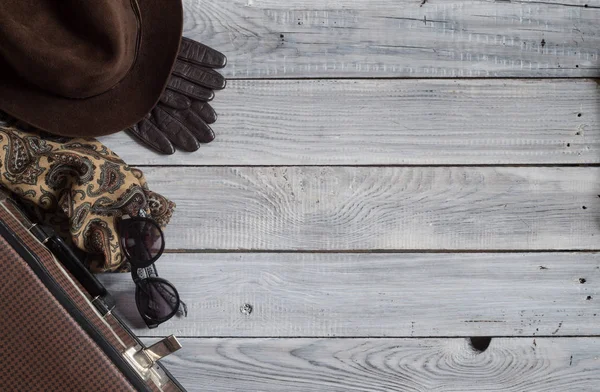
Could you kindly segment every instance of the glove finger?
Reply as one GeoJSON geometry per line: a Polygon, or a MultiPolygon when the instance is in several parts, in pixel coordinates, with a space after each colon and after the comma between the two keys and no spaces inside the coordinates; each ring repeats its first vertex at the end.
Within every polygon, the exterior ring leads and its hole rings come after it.
{"type": "Polygon", "coordinates": [[[225,55],[218,51],[198,42],[182,36],[178,58],[199,65],[211,68],[222,68],[226,66],[227,62],[225,55]]]}
{"type": "Polygon", "coordinates": [[[211,127],[197,114],[191,110],[178,111],[167,107],[162,107],[163,110],[167,112],[173,117],[183,124],[191,131],[199,142],[204,143],[208,143],[215,139],[215,135],[211,127]]]}
{"type": "Polygon", "coordinates": [[[156,125],[171,142],[180,149],[189,152],[197,151],[200,147],[200,144],[194,135],[188,127],[176,117],[172,115],[173,113],[188,112],[188,110],[180,111],[158,104],[152,112],[152,116],[156,125]]]}
{"type": "Polygon", "coordinates": [[[192,105],[191,105],[190,109],[203,119],[207,124],[212,124],[217,121],[217,114],[214,110],[211,105],[206,102],[198,101],[193,101],[192,105]]]}
{"type": "Polygon", "coordinates": [[[161,96],[159,101],[163,104],[170,107],[175,109],[184,110],[190,108],[192,102],[190,98],[173,90],[166,89],[161,96]]]}
{"type": "Polygon", "coordinates": [[[219,73],[213,69],[204,67],[181,61],[176,61],[173,69],[172,74],[185,79],[195,84],[200,85],[215,90],[223,90],[226,86],[226,79],[219,73]]]}
{"type": "Polygon", "coordinates": [[[167,89],[174,91],[194,100],[211,101],[214,97],[214,92],[209,89],[195,84],[187,80],[174,75],[171,75],[167,84],[167,89]]]}
{"type": "Polygon", "coordinates": [[[149,119],[150,115],[147,116],[134,125],[126,129],[129,134],[140,141],[148,147],[160,153],[170,155],[175,153],[175,149],[168,139],[149,119]]]}

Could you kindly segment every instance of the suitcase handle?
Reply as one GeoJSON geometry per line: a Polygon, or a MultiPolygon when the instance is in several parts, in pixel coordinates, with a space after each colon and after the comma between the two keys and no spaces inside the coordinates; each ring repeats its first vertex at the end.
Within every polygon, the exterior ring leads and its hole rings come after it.
{"type": "Polygon", "coordinates": [[[53,253],[56,257],[80,283],[92,298],[92,302],[103,316],[111,312],[116,303],[113,297],[107,291],[100,281],[86,268],[73,251],[55,231],[51,227],[34,224],[28,230],[53,253]]]}

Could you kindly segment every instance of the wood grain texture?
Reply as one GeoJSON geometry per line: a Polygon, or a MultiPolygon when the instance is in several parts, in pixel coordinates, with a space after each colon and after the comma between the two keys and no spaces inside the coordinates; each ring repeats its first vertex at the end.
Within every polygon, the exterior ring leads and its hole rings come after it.
{"type": "Polygon", "coordinates": [[[145,171],[151,188],[175,201],[179,206],[166,233],[168,249],[289,250],[412,250],[422,249],[455,250],[516,250],[599,249],[600,225],[600,168],[591,167],[199,167],[159,168],[147,167],[145,171]]]}
{"type": "Polygon", "coordinates": [[[582,338],[512,339],[492,339],[488,349],[482,353],[474,350],[467,339],[189,339],[183,340],[183,349],[163,361],[189,391],[262,391],[285,392],[408,391],[511,391],[515,392],[564,391],[597,391],[600,382],[599,361],[600,344],[598,339],[582,338]]]}
{"type": "Polygon", "coordinates": [[[176,285],[189,310],[188,318],[175,319],[150,332],[143,326],[134,302],[133,287],[129,274],[104,274],[99,277],[118,301],[117,310],[137,328],[136,333],[145,336],[163,335],[216,337],[241,336],[267,337],[326,336],[336,337],[385,336],[389,337],[524,336],[600,335],[600,254],[593,253],[413,254],[301,254],[295,253],[207,254],[165,254],[158,264],[160,275],[176,285]]]}
{"type": "Polygon", "coordinates": [[[559,76],[596,77],[599,73],[600,37],[598,27],[600,0],[555,1],[430,0],[421,6],[421,0],[360,0],[349,2],[313,0],[268,1],[262,0],[186,0],[184,34],[221,50],[230,60],[224,75],[235,78],[312,77],[522,77],[559,76]]]}
{"type": "Polygon", "coordinates": [[[167,156],[151,153],[126,134],[120,133],[100,139],[132,165],[288,165],[485,164],[515,164],[600,163],[600,85],[591,80],[324,80],[232,81],[226,90],[218,94],[214,105],[220,116],[214,127],[218,138],[192,154],[180,152],[167,156]]]}

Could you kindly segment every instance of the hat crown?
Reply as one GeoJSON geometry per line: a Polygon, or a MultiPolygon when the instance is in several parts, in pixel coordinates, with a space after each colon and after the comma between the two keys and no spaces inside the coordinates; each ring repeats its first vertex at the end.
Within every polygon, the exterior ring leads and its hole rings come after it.
{"type": "Polygon", "coordinates": [[[125,77],[135,61],[140,33],[139,11],[134,0],[7,0],[0,9],[0,57],[10,65],[22,78],[48,92],[68,98],[87,98],[106,92],[116,85],[125,77]]]}

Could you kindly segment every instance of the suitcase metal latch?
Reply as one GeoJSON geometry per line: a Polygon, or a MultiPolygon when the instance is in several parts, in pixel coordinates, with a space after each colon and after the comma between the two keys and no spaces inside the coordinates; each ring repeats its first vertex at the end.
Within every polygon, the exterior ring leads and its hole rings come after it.
{"type": "Polygon", "coordinates": [[[136,370],[144,380],[153,379],[157,385],[162,386],[166,384],[169,380],[167,376],[156,363],[160,359],[182,348],[181,344],[173,334],[155,343],[149,347],[145,348],[138,346],[132,347],[124,353],[125,357],[136,370]]]}

